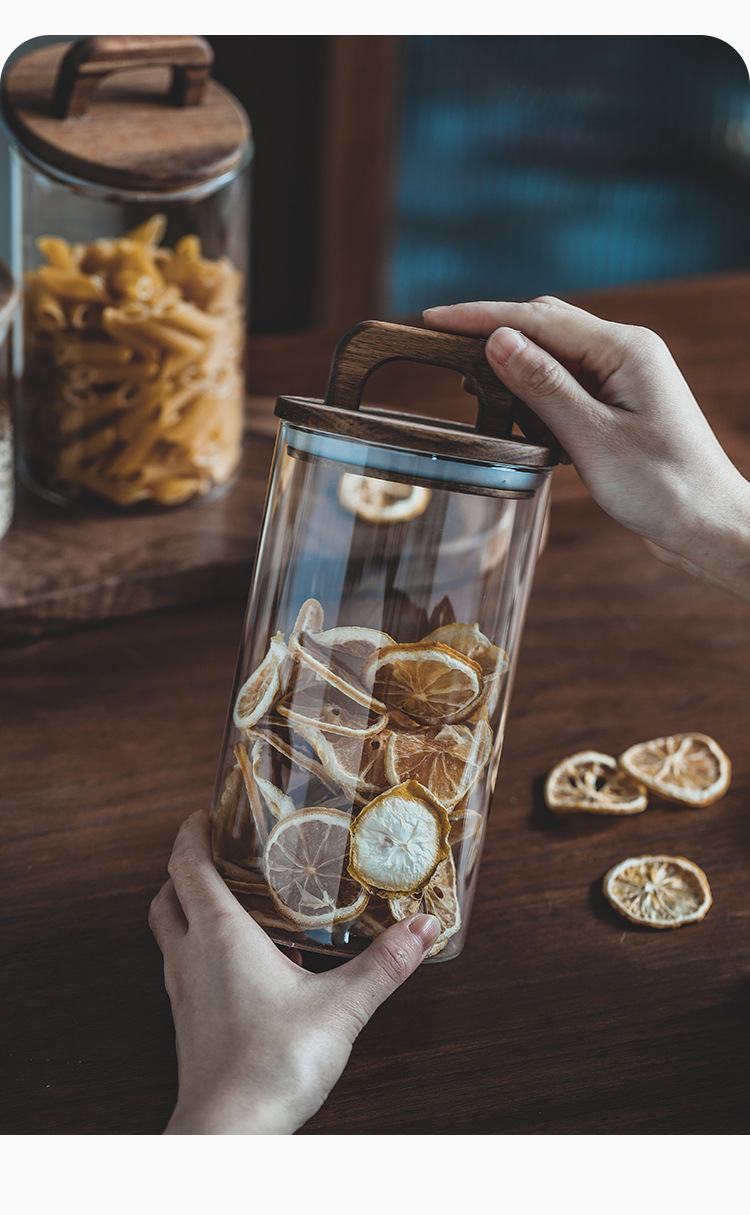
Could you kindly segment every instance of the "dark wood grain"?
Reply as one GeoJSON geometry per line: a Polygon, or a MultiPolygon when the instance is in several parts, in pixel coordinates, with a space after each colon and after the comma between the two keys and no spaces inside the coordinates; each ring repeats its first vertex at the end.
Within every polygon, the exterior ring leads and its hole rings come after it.
{"type": "MultiPolygon", "coordinates": [[[[555,470],[550,536],[535,579],[468,942],[457,960],[421,969],[376,1015],[356,1043],[349,1066],[327,1102],[302,1134],[743,1134],[750,1131],[747,1090],[750,1049],[750,846],[747,693],[750,677],[748,606],[653,560],[638,539],[609,520],[587,496],[570,467],[555,470]],[[554,761],[584,745],[615,753],[634,741],[685,728],[703,730],[718,739],[734,761],[733,786],[717,805],[696,811],[656,804],[634,819],[555,818],[543,807],[542,780],[554,761]],[[620,919],[600,895],[602,874],[618,859],[648,851],[683,853],[706,869],[716,901],[704,922],[672,933],[642,930],[620,919]]],[[[149,901],[162,881],[172,840],[182,818],[211,797],[243,614],[240,602],[151,613],[0,651],[3,727],[0,886],[3,1068],[0,1129],[9,1134],[149,1134],[161,1131],[175,1097],[176,1069],[170,1011],[162,987],[160,956],[145,924],[149,901]]],[[[750,467],[750,275],[588,296],[586,302],[609,317],[651,325],[666,336],[725,446],[746,472],[750,467]]],[[[309,338],[278,340],[266,363],[256,362],[256,380],[288,378],[291,390],[312,395],[325,373],[331,346],[309,338]]],[[[425,369],[382,368],[377,398],[410,401],[425,369]]],[[[440,408],[472,409],[457,383],[440,408]]]]}

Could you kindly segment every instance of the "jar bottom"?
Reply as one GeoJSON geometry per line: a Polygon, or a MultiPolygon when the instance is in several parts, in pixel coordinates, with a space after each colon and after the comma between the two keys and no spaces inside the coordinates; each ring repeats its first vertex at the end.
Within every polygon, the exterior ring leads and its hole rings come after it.
{"type": "Polygon", "coordinates": [[[36,496],[55,506],[62,507],[74,514],[90,517],[117,518],[136,516],[158,516],[202,505],[220,499],[232,489],[239,477],[239,467],[226,481],[216,484],[205,494],[196,494],[184,501],[172,504],[162,504],[152,501],[139,502],[131,505],[119,506],[91,493],[85,492],[75,497],[69,497],[50,488],[37,478],[22,459],[18,461],[17,472],[19,482],[36,496]]]}

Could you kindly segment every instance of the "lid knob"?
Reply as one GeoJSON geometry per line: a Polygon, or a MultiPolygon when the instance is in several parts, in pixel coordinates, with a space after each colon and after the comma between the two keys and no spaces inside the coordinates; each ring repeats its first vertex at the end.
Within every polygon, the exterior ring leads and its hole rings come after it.
{"type": "Polygon", "coordinates": [[[81,118],[87,113],[92,92],[103,78],[115,72],[145,66],[172,67],[172,81],[167,100],[177,106],[199,105],[203,98],[213,62],[213,53],[209,44],[199,36],[143,36],[94,36],[80,39],[72,44],[61,62],[52,100],[52,113],[59,118],[81,118]]]}

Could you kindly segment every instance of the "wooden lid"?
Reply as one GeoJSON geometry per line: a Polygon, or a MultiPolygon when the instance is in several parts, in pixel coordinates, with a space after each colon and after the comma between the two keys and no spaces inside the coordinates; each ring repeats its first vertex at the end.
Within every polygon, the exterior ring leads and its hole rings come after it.
{"type": "Polygon", "coordinates": [[[19,292],[12,276],[4,263],[0,262],[0,342],[4,339],[13,317],[19,298],[19,292]]]}
{"type": "Polygon", "coordinates": [[[325,401],[285,396],[278,399],[275,414],[282,419],[305,429],[455,460],[538,469],[549,468],[558,462],[559,451],[551,436],[549,442],[538,420],[531,441],[513,433],[514,423],[523,422],[526,429],[532,417],[495,374],[484,356],[484,339],[376,321],[364,321],[346,333],[339,342],[333,356],[325,401]],[[400,359],[444,367],[461,372],[478,398],[478,413],[475,427],[369,407],[361,407],[362,390],[367,377],[382,363],[400,359]]]}
{"type": "Polygon", "coordinates": [[[251,127],[246,113],[234,96],[209,77],[214,55],[203,38],[188,36],[100,36],[40,48],[17,60],[2,76],[2,112],[7,126],[22,150],[51,170],[85,181],[126,190],[173,191],[189,190],[240,168],[251,147],[251,127]]]}

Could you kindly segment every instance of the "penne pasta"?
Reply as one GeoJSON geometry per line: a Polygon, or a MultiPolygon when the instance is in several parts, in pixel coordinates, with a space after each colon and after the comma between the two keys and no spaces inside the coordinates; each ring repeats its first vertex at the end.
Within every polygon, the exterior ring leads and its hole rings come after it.
{"type": "Polygon", "coordinates": [[[183,235],[172,250],[162,245],[167,218],[157,213],[122,236],[73,245],[57,236],[42,237],[37,245],[46,262],[25,276],[24,333],[27,355],[24,379],[26,446],[34,472],[44,484],[69,498],[89,493],[124,508],[149,501],[168,507],[207,493],[233,475],[239,460],[244,418],[242,277],[227,258],[205,259],[198,236],[183,235]]]}
{"type": "Polygon", "coordinates": [[[166,215],[157,212],[135,228],[130,230],[126,235],[127,240],[146,245],[159,245],[163,239],[166,231],[167,223],[166,215]]]}
{"type": "Polygon", "coordinates": [[[69,243],[61,238],[53,236],[39,238],[37,242],[38,247],[46,259],[49,265],[61,269],[74,271],[78,268],[73,249],[69,243]]]}

